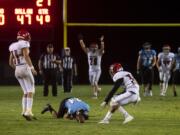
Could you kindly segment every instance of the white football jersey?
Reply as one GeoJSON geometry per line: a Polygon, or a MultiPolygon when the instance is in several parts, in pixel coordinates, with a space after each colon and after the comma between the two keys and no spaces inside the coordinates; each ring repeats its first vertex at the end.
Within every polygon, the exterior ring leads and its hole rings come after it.
{"type": "Polygon", "coordinates": [[[117,72],[113,77],[113,81],[115,82],[120,79],[123,79],[123,86],[121,87],[125,87],[126,91],[130,91],[128,90],[132,91],[133,90],[134,93],[139,94],[139,89],[131,89],[131,88],[135,88],[139,87],[138,83],[137,82],[130,72],[124,71],[119,71],[121,72],[117,72]]]}
{"type": "Polygon", "coordinates": [[[24,57],[23,58],[22,49],[25,48],[29,48],[30,47],[30,43],[28,41],[20,40],[19,41],[12,43],[9,47],[9,51],[12,52],[15,62],[15,65],[21,65],[26,64],[26,61],[24,57]]]}
{"type": "Polygon", "coordinates": [[[172,66],[175,55],[174,53],[170,52],[167,54],[166,54],[162,52],[158,54],[158,58],[160,63],[161,68],[164,69],[169,69],[170,70],[172,66]]]}
{"type": "Polygon", "coordinates": [[[101,70],[101,61],[103,53],[98,49],[99,50],[97,50],[94,52],[90,50],[87,52],[88,59],[89,69],[92,70],[101,70]]]}

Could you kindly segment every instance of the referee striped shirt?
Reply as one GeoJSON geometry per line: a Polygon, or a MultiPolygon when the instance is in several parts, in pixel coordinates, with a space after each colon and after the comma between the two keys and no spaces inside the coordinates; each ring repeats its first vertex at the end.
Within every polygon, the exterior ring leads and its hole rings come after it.
{"type": "Polygon", "coordinates": [[[52,54],[44,53],[46,54],[42,54],[40,58],[40,60],[42,64],[43,69],[55,69],[59,66],[56,64],[51,62],[54,60],[60,60],[60,56],[56,54],[52,54]]]}
{"type": "Polygon", "coordinates": [[[71,57],[69,56],[64,56],[62,60],[62,65],[63,69],[72,69],[74,64],[75,64],[75,60],[71,57]]]}

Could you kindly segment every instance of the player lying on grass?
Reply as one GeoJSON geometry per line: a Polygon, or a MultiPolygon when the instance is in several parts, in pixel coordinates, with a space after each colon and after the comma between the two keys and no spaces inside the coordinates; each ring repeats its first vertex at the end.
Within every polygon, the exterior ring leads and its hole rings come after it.
{"type": "Polygon", "coordinates": [[[105,107],[111,99],[110,106],[110,108],[103,120],[102,120],[98,123],[103,124],[108,124],[110,119],[111,119],[112,114],[118,109],[120,113],[122,113],[124,117],[125,121],[124,119],[123,124],[125,124],[129,122],[134,119],[122,106],[123,106],[130,103],[136,103],[140,101],[139,90],[139,86],[137,82],[132,75],[132,74],[126,71],[123,71],[123,67],[118,63],[117,63],[110,66],[109,72],[112,78],[115,83],[114,86],[107,96],[101,105],[103,107],[105,107]],[[113,96],[120,86],[121,86],[125,89],[123,93],[113,96]]]}
{"type": "Polygon", "coordinates": [[[71,120],[76,119],[78,122],[83,123],[86,121],[84,120],[88,120],[89,105],[83,101],[77,98],[71,97],[67,98],[65,98],[65,99],[61,101],[58,112],[49,104],[48,103],[44,109],[43,109],[41,113],[43,114],[48,111],[56,118],[66,118],[71,120]]]}

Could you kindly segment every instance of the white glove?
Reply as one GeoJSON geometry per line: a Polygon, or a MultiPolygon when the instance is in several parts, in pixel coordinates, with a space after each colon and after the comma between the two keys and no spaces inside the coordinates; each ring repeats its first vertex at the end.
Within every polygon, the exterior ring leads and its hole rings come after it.
{"type": "Polygon", "coordinates": [[[100,106],[103,107],[104,107],[108,104],[104,101],[103,101],[100,106]]]}

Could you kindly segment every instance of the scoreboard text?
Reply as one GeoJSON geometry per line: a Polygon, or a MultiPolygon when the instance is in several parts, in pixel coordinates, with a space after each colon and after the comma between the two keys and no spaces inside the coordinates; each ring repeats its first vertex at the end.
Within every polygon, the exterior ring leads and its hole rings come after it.
{"type": "MultiPolygon", "coordinates": [[[[52,1],[54,0],[31,0],[30,3],[31,1],[30,5],[28,5],[27,0],[20,1],[23,3],[24,1],[24,6],[21,4],[20,6],[8,5],[8,0],[6,0],[4,3],[9,6],[1,6],[2,4],[0,3],[0,27],[4,26],[8,23],[13,23],[21,25],[31,25],[35,24],[42,25],[46,25],[51,24],[52,20],[52,9],[51,11],[53,4],[52,6],[52,1]]],[[[20,0],[14,0],[15,4],[16,3],[20,0]]],[[[10,4],[12,4],[11,2],[10,4]]],[[[28,1],[29,3],[29,0],[28,1]]]]}

